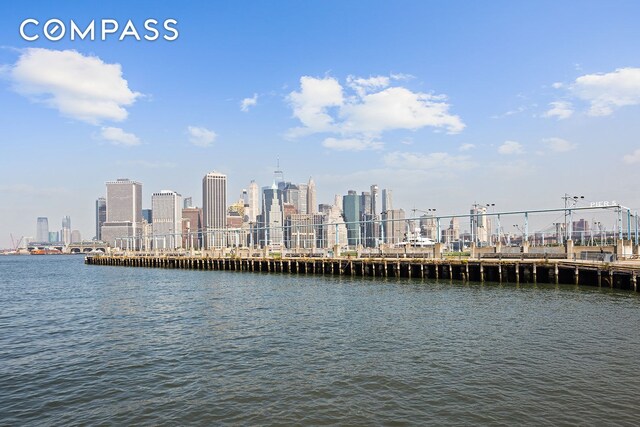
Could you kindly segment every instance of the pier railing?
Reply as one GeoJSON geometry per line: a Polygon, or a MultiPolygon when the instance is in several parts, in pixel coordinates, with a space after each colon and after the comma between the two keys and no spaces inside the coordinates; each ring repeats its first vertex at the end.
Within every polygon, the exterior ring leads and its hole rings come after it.
{"type": "Polygon", "coordinates": [[[164,234],[144,233],[116,238],[112,245],[112,252],[184,254],[214,252],[225,255],[255,256],[358,257],[409,257],[436,258],[448,256],[467,257],[512,257],[527,254],[570,259],[593,259],[630,258],[638,256],[639,222],[637,212],[620,205],[610,205],[506,212],[492,212],[484,209],[458,215],[439,215],[432,213],[405,218],[402,210],[387,211],[377,215],[363,215],[356,221],[328,221],[325,215],[291,215],[284,218],[271,218],[268,223],[246,222],[241,227],[218,229],[208,228],[201,230],[164,234]]]}

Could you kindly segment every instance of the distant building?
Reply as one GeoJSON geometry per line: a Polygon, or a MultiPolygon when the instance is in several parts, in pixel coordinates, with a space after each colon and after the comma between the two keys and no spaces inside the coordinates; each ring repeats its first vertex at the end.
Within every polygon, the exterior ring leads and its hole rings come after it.
{"type": "Polygon", "coordinates": [[[247,209],[244,211],[248,219],[248,222],[255,223],[257,219],[256,217],[260,214],[259,195],[259,188],[256,182],[252,180],[248,187],[247,194],[247,209]]]}
{"type": "Polygon", "coordinates": [[[342,201],[343,208],[344,220],[346,223],[348,246],[355,246],[361,243],[360,236],[361,202],[361,198],[354,190],[349,190],[347,195],[343,196],[343,203],[342,201]]]}
{"type": "Polygon", "coordinates": [[[223,231],[216,232],[215,230],[222,230],[226,227],[227,205],[226,198],[227,184],[227,176],[214,171],[204,176],[203,181],[203,227],[205,230],[205,247],[208,248],[225,246],[223,231]]]}
{"type": "Polygon", "coordinates": [[[182,209],[183,229],[183,246],[188,248],[192,247],[198,249],[202,247],[202,209],[197,207],[191,207],[182,209]]]}
{"type": "Polygon", "coordinates": [[[63,244],[67,245],[71,243],[72,242],[71,235],[71,220],[69,216],[65,216],[62,220],[62,227],[61,231],[60,240],[63,244]]]}
{"type": "Polygon", "coordinates": [[[95,209],[96,232],[95,237],[99,242],[102,238],[101,230],[103,225],[106,221],[106,198],[100,197],[96,200],[95,209]]]}
{"type": "Polygon", "coordinates": [[[118,179],[115,181],[110,181],[106,182],[106,220],[102,227],[101,234],[102,240],[112,246],[116,246],[116,242],[123,247],[135,248],[139,248],[141,243],[140,241],[142,234],[142,184],[138,182],[127,179],[118,179]]]}
{"type": "Polygon", "coordinates": [[[73,230],[70,235],[71,243],[81,243],[82,241],[82,239],[81,234],[79,230],[73,230]]]}
{"type": "Polygon", "coordinates": [[[318,212],[317,210],[316,189],[314,180],[310,176],[307,186],[307,211],[306,213],[310,214],[314,214],[318,212]]]}
{"type": "Polygon", "coordinates": [[[384,189],[383,189],[381,193],[382,194],[381,199],[382,207],[381,205],[382,212],[386,211],[391,210],[393,209],[392,196],[392,190],[384,189]]]}
{"type": "Polygon", "coordinates": [[[193,204],[192,197],[185,197],[183,200],[183,207],[184,209],[193,207],[193,204]]]}
{"type": "Polygon", "coordinates": [[[142,216],[143,220],[150,224],[153,222],[153,210],[151,209],[143,209],[142,212],[142,216]]]}
{"type": "Polygon", "coordinates": [[[48,217],[38,217],[37,220],[36,236],[36,240],[38,243],[45,242],[49,242],[49,234],[48,217]]]}
{"type": "Polygon", "coordinates": [[[48,241],[50,243],[57,243],[60,241],[59,238],[59,233],[57,232],[49,232],[48,241]]]}
{"type": "Polygon", "coordinates": [[[153,216],[152,220],[153,228],[153,247],[174,249],[182,247],[182,199],[181,195],[174,191],[168,190],[163,190],[152,194],[152,206],[153,216]]]}
{"type": "Polygon", "coordinates": [[[384,243],[391,244],[397,244],[403,240],[407,232],[407,225],[405,221],[405,211],[402,209],[395,210],[391,209],[382,212],[382,223],[384,243]]]}

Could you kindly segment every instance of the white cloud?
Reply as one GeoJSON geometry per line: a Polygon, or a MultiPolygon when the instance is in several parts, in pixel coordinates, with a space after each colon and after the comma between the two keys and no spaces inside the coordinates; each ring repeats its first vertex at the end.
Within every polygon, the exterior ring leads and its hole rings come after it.
{"type": "Polygon", "coordinates": [[[101,130],[100,137],[105,140],[115,145],[119,145],[132,146],[140,144],[140,139],[134,134],[123,131],[123,129],[115,127],[102,127],[101,130]]]}
{"type": "Polygon", "coordinates": [[[340,106],[344,103],[342,87],[336,79],[328,77],[321,79],[306,76],[300,78],[301,92],[290,92],[288,99],[293,109],[293,115],[300,120],[304,127],[292,129],[290,132],[294,137],[317,132],[330,131],[333,127],[333,119],[327,108],[340,106]]]}
{"type": "Polygon", "coordinates": [[[636,149],[635,151],[631,153],[624,156],[623,159],[625,163],[629,164],[633,164],[640,163],[640,149],[636,149]]]}
{"type": "Polygon", "coordinates": [[[552,87],[556,89],[559,89],[564,87],[564,84],[561,82],[556,82],[552,84],[552,87]]]}
{"type": "Polygon", "coordinates": [[[505,141],[498,149],[498,153],[505,155],[520,154],[524,153],[523,146],[519,142],[513,141],[505,141]]]}
{"type": "Polygon", "coordinates": [[[468,151],[475,148],[475,145],[470,143],[464,143],[466,144],[462,144],[458,149],[460,151],[465,152],[463,151],[468,151]]]}
{"type": "Polygon", "coordinates": [[[572,150],[576,148],[577,144],[568,141],[561,138],[554,137],[550,138],[546,138],[541,141],[552,151],[555,152],[567,152],[572,150]]]}
{"type": "Polygon", "coordinates": [[[381,149],[383,145],[381,142],[367,139],[349,138],[338,139],[330,137],[325,139],[322,144],[325,148],[334,149],[340,151],[359,151],[371,149],[375,150],[377,149],[381,149]]]}
{"type": "Polygon", "coordinates": [[[40,48],[29,48],[21,51],[20,57],[9,73],[14,89],[21,94],[58,110],[62,115],[93,124],[98,124],[106,120],[121,121],[127,117],[128,113],[125,107],[132,105],[141,94],[130,90],[127,81],[123,78],[120,64],[108,64],[95,56],[85,56],[74,50],[52,50],[40,48]]]}
{"type": "Polygon", "coordinates": [[[204,127],[188,126],[187,130],[189,135],[189,142],[194,145],[201,147],[207,147],[211,145],[215,140],[217,136],[215,132],[205,128],[204,127]]]}
{"type": "Polygon", "coordinates": [[[250,107],[256,106],[257,104],[258,94],[254,93],[253,97],[249,98],[245,98],[241,101],[240,110],[244,112],[248,112],[250,107]]]}
{"type": "Polygon", "coordinates": [[[476,165],[471,160],[469,156],[453,156],[444,152],[429,153],[401,152],[393,152],[385,155],[383,159],[385,164],[388,166],[400,169],[419,169],[423,170],[434,169],[452,169],[461,170],[470,169],[476,165]]]}
{"type": "Polygon", "coordinates": [[[589,74],[577,78],[570,88],[571,92],[577,97],[590,103],[589,115],[596,116],[606,116],[612,114],[615,109],[626,106],[636,105],[640,104],[640,68],[620,68],[612,72],[604,74],[589,74]]]}
{"type": "Polygon", "coordinates": [[[573,107],[571,103],[566,101],[556,101],[550,103],[551,108],[542,115],[545,117],[550,117],[550,118],[554,117],[559,120],[566,119],[572,116],[573,112],[574,112],[573,107]]]}
{"type": "Polygon", "coordinates": [[[303,126],[291,129],[286,134],[293,138],[316,133],[333,133],[337,135],[329,145],[337,147],[344,144],[333,144],[339,140],[377,140],[384,132],[396,130],[415,130],[427,127],[445,130],[450,133],[458,133],[466,127],[459,117],[449,112],[450,105],[446,101],[446,96],[415,92],[400,86],[391,86],[391,81],[405,77],[396,75],[391,77],[379,76],[364,78],[348,76],[345,88],[333,77],[318,78],[303,76],[300,80],[300,92],[291,92],[287,98],[292,108],[294,117],[298,118],[303,126]]]}

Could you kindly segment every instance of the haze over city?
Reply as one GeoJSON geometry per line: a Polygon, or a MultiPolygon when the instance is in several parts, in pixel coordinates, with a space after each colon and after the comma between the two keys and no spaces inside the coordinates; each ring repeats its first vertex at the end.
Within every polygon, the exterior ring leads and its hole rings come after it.
{"type": "Polygon", "coordinates": [[[262,186],[271,184],[278,159],[286,181],[303,182],[314,176],[318,203],[333,203],[334,195],[366,190],[373,184],[393,190],[394,206],[407,210],[436,208],[444,214],[466,213],[473,202],[494,203],[499,210],[562,207],[564,193],[585,195],[585,201],[615,200],[634,209],[640,206],[638,195],[640,72],[637,50],[639,5],[635,2],[547,2],[528,3],[402,2],[341,3],[337,2],[245,2],[245,6],[200,2],[183,5],[148,2],[85,5],[42,2],[0,5],[0,87],[2,155],[0,159],[0,248],[11,247],[10,236],[35,236],[37,217],[48,217],[53,230],[67,215],[86,240],[95,235],[95,199],[105,195],[105,182],[126,177],[143,183],[143,207],[151,208],[151,193],[170,188],[202,206],[201,177],[214,169],[228,175],[227,202],[234,202],[253,179],[262,186]],[[119,22],[176,19],[180,37],[172,41],[138,42],[134,38],[98,40],[25,41],[18,30],[23,19],[34,18],[43,23],[52,17],[85,25],[90,21],[111,18],[119,22]]]}

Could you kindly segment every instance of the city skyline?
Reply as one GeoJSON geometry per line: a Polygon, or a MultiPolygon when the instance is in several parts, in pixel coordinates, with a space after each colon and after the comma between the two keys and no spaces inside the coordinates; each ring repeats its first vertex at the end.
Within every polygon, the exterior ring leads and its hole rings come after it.
{"type": "Polygon", "coordinates": [[[208,171],[218,170],[228,176],[227,202],[235,200],[252,180],[268,186],[274,170],[284,169],[286,181],[303,183],[312,175],[318,190],[316,207],[352,190],[365,191],[372,183],[393,190],[393,208],[437,209],[445,214],[468,214],[471,203],[494,203],[499,211],[563,207],[563,193],[585,195],[585,202],[615,200],[636,210],[640,204],[634,183],[639,179],[640,147],[639,143],[640,63],[637,54],[639,4],[623,1],[611,5],[593,1],[471,4],[457,1],[445,4],[371,2],[367,8],[337,2],[214,4],[196,2],[185,5],[139,2],[132,6],[118,1],[108,4],[75,5],[46,2],[0,5],[0,94],[3,155],[0,161],[0,248],[11,247],[10,236],[33,236],[36,217],[47,217],[55,224],[68,214],[85,238],[95,235],[95,199],[104,196],[104,181],[126,176],[145,184],[144,207],[151,207],[151,193],[169,188],[201,205],[197,184],[208,171]],[[91,19],[111,18],[141,24],[146,18],[176,18],[180,36],[174,41],[97,40],[25,41],[19,36],[19,23],[30,17],[45,21],[52,17],[85,25],[91,19]],[[56,83],[47,77],[53,73],[61,77],[56,83]]]}

